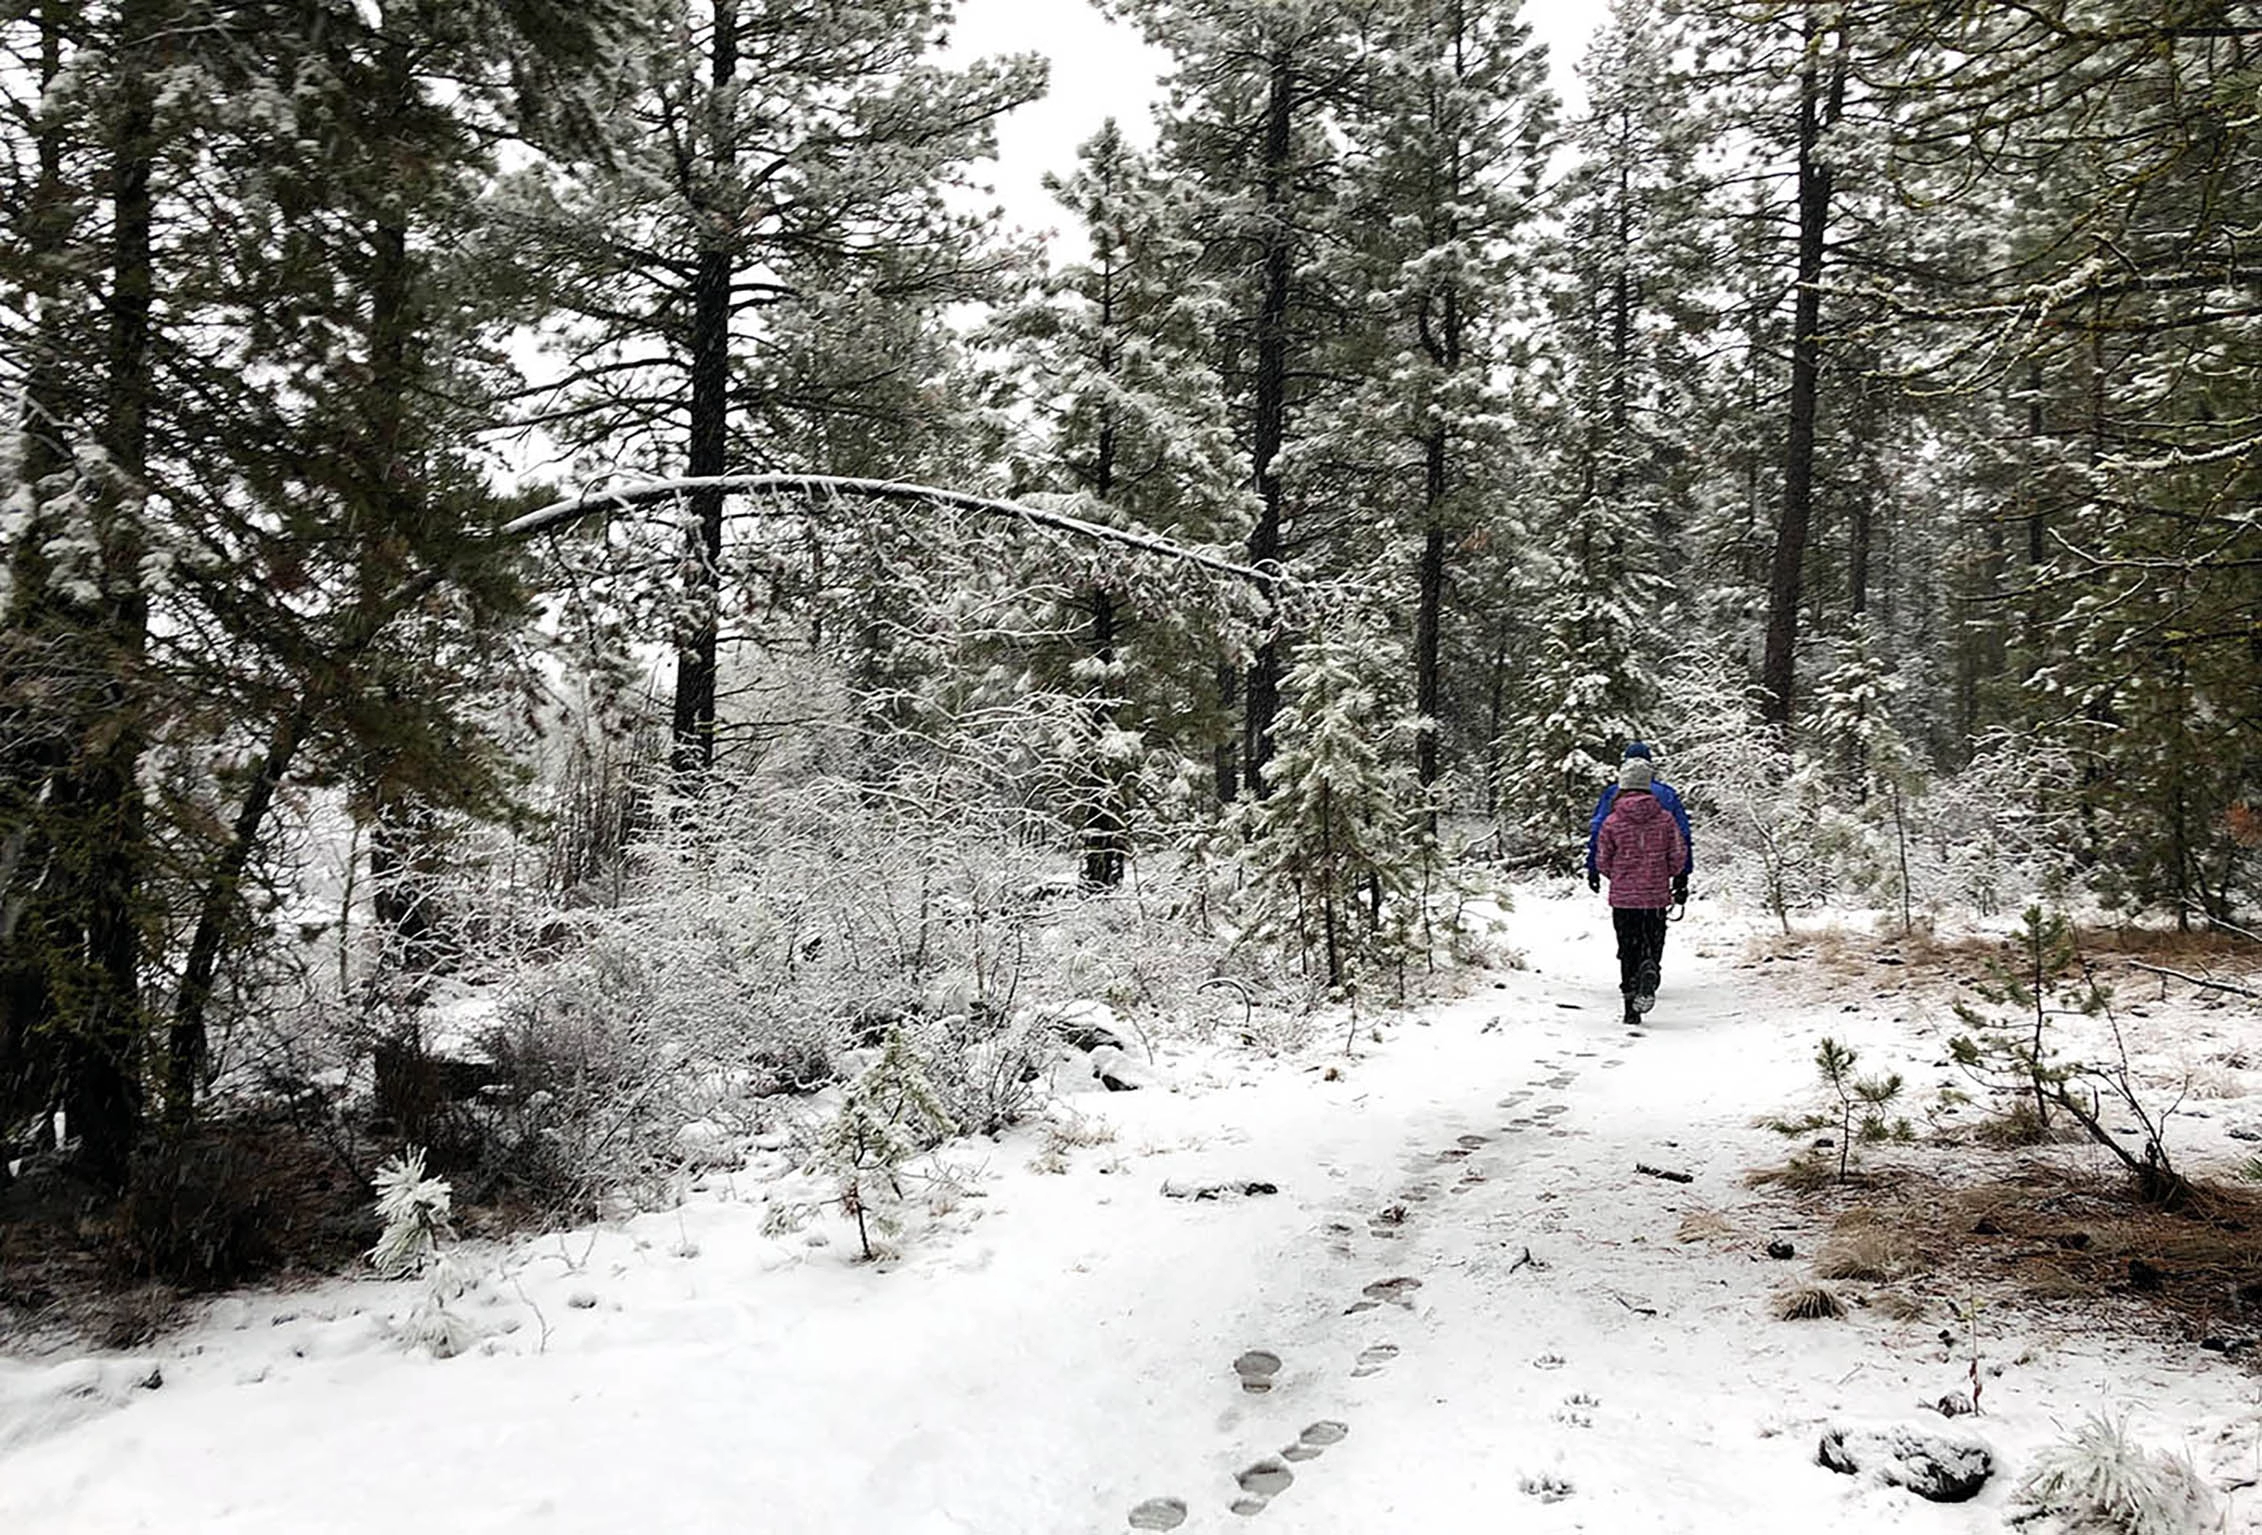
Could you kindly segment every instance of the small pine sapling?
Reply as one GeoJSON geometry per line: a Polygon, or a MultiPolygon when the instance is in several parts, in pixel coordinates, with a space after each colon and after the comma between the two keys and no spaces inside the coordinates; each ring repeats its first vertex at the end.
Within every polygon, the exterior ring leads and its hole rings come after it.
{"type": "Polygon", "coordinates": [[[2016,1018],[1991,1018],[1961,1000],[1954,1005],[1958,1017],[1970,1031],[1949,1041],[1951,1056],[1970,1077],[1990,1088],[2011,1087],[2031,1095],[2037,1138],[2048,1135],[2052,1107],[2071,1069],[2057,1058],[2048,1036],[2052,1018],[2070,1011],[2094,1013],[2101,1004],[2093,995],[2067,994],[2066,984],[2079,959],[2070,921],[2061,913],[2048,913],[2038,905],[2027,907],[2015,938],[2016,964],[1990,960],[1988,981],[1975,987],[1983,1001],[2016,1012],[2016,1018]]]}
{"type": "Polygon", "coordinates": [[[1838,1155],[1837,1182],[1844,1183],[1850,1179],[1852,1147],[1857,1136],[1865,1143],[1912,1139],[1913,1133],[1906,1118],[1890,1118],[1886,1111],[1904,1089],[1900,1073],[1866,1077],[1856,1076],[1857,1051],[1829,1037],[1822,1038],[1814,1060],[1824,1089],[1831,1099],[1827,1110],[1767,1122],[1769,1127],[1787,1136],[1801,1136],[1823,1129],[1835,1130],[1838,1155]]]}
{"type": "Polygon", "coordinates": [[[464,1275],[441,1245],[450,1234],[452,1187],[447,1181],[426,1176],[425,1152],[413,1146],[380,1166],[374,1180],[377,1213],[383,1224],[380,1237],[367,1256],[381,1277],[394,1280],[423,1275],[423,1291],[406,1320],[405,1337],[443,1360],[461,1353],[477,1338],[476,1328],[451,1307],[468,1287],[464,1275]]]}
{"type": "Polygon", "coordinates": [[[2213,1495],[2187,1456],[2146,1449],[2130,1439],[2125,1421],[2093,1414],[2064,1441],[2041,1451],[2013,1495],[2010,1521],[2014,1526],[2053,1517],[2059,1528],[2115,1532],[2119,1535],[2185,1535],[2217,1527],[2221,1516],[2213,1495]]]}
{"type": "Polygon", "coordinates": [[[856,1220],[863,1257],[867,1262],[875,1258],[870,1223],[878,1218],[885,1232],[887,1216],[871,1200],[875,1189],[883,1185],[891,1197],[901,1199],[900,1168],[912,1157],[954,1133],[956,1128],[899,1025],[888,1030],[880,1058],[850,1083],[820,1142],[820,1159],[839,1176],[841,1209],[856,1220]]]}
{"type": "Polygon", "coordinates": [[[2166,1126],[2182,1099],[2156,1109],[2139,1090],[2126,1039],[2108,989],[2099,982],[2079,949],[2069,920],[2030,905],[2017,938],[2018,968],[1993,964],[1994,982],[1978,988],[1983,999],[2022,1011],[2017,1022],[1991,1020],[1962,1002],[1955,1005],[1959,1016],[1973,1031],[1950,1040],[1951,1057],[1977,1081],[2029,1093],[2039,1134],[2047,1134],[2052,1109],[2063,1109],[2093,1142],[2111,1152],[2129,1173],[2140,1200],[2166,1208],[2180,1204],[2191,1191],[2187,1180],[2175,1170],[2166,1150],[2166,1126]],[[2053,1019],[2076,1015],[2104,1020],[2115,1052],[2108,1064],[2089,1064],[2059,1059],[2048,1035],[2053,1019]],[[2104,1123],[2103,1103],[2108,1097],[2140,1126],[2141,1144],[2132,1148],[2104,1123]]]}
{"type": "Polygon", "coordinates": [[[376,1211],[383,1225],[379,1239],[367,1255],[380,1277],[390,1279],[413,1277],[439,1256],[441,1238],[448,1233],[452,1202],[452,1186],[445,1180],[427,1177],[425,1151],[420,1147],[411,1147],[382,1164],[375,1175],[376,1211]]]}

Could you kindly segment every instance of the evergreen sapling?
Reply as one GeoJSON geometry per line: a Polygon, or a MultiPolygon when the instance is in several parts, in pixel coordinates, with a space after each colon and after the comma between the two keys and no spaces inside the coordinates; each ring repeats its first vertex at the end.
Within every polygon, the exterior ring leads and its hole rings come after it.
{"type": "Polygon", "coordinates": [[[1834,1129],[1838,1161],[1836,1177],[1841,1184],[1850,1179],[1852,1147],[1857,1137],[1866,1144],[1914,1138],[1908,1119],[1889,1117],[1886,1110],[1901,1094],[1905,1082],[1899,1073],[1865,1077],[1856,1075],[1857,1051],[1829,1037],[1822,1038],[1814,1059],[1829,1105],[1824,1111],[1769,1122],[1769,1127],[1786,1136],[1802,1136],[1821,1129],[1834,1129]]]}
{"type": "Polygon", "coordinates": [[[819,1159],[838,1176],[842,1210],[856,1221],[864,1260],[877,1257],[871,1238],[874,1223],[885,1233],[894,1225],[883,1204],[875,1201],[875,1192],[884,1189],[888,1198],[901,1199],[900,1169],[910,1158],[956,1132],[954,1126],[900,1025],[888,1029],[879,1058],[848,1085],[838,1110],[822,1134],[819,1159]]]}
{"type": "Polygon", "coordinates": [[[477,1329],[451,1307],[468,1287],[466,1276],[440,1245],[449,1232],[453,1190],[447,1181],[426,1176],[424,1149],[414,1146],[380,1166],[375,1178],[377,1212],[383,1224],[379,1240],[367,1256],[381,1277],[392,1280],[424,1275],[424,1286],[402,1329],[408,1341],[443,1359],[462,1353],[477,1338],[477,1329]]]}

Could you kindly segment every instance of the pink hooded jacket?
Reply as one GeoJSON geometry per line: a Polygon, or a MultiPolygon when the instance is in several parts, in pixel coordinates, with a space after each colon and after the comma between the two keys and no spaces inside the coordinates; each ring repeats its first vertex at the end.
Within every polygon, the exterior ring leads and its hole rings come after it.
{"type": "Polygon", "coordinates": [[[1678,825],[1653,795],[1646,791],[1626,791],[1617,796],[1597,838],[1597,870],[1610,880],[1608,903],[1613,908],[1659,909],[1671,905],[1671,879],[1683,866],[1687,851],[1678,825]]]}

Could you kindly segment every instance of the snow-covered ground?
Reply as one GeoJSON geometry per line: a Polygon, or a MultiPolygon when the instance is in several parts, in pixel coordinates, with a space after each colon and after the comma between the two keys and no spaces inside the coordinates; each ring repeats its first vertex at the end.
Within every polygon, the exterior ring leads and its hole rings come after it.
{"type": "Polygon", "coordinates": [[[1986,1414],[1971,1420],[2002,1466],[1975,1502],[1937,1505],[1814,1464],[1823,1426],[1844,1419],[1903,1419],[1964,1381],[1964,1353],[1942,1344],[1943,1317],[1783,1323],[1769,1310],[1822,1235],[1786,1198],[1743,1181],[1786,1148],[1752,1119],[1812,1103],[1814,1042],[1830,1032],[1925,1087],[1938,1077],[1937,1008],[1853,1005],[1747,957],[1748,922],[1701,912],[1673,931],[1659,1010],[1638,1038],[1619,1023],[1606,916],[1577,899],[1526,898],[1508,926],[1528,965],[1475,978],[1466,996],[1285,1061],[1194,1044],[1165,1049],[1142,1092],[1075,1094],[1054,1115],[1074,1131],[956,1144],[889,1264],[856,1265],[854,1230],[829,1209],[796,1226],[790,1201],[811,1196],[781,1148],[703,1180],[678,1209],[467,1257],[486,1274],[462,1307],[490,1336],[465,1356],[433,1361],[387,1336],[416,1286],[365,1282],[231,1298],[145,1356],[0,1364],[0,1532],[353,1531],[1087,1532],[1164,1527],[1314,1531],[1995,1531],[2021,1466],[2093,1410],[2126,1415],[2137,1438],[2191,1454],[2241,1530],[2262,1529],[2261,1395],[2239,1368],[2159,1341],[1981,1317],[1986,1414]]]}

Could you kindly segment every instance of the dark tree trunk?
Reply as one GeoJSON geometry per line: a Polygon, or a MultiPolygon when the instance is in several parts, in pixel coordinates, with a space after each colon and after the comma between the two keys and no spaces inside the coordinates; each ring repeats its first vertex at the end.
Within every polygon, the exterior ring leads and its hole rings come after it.
{"type": "Polygon", "coordinates": [[[187,1124],[208,1058],[206,1014],[231,921],[236,912],[244,877],[275,795],[296,754],[312,715],[311,707],[303,703],[278,723],[231,829],[231,839],[202,896],[169,1029],[166,1069],[166,1114],[175,1127],[187,1124]]]}
{"type": "MultiPolygon", "coordinates": [[[[39,502],[43,480],[69,467],[68,433],[81,412],[70,391],[65,349],[71,344],[62,278],[67,269],[75,202],[63,179],[64,131],[60,115],[41,124],[36,139],[38,174],[18,228],[33,307],[33,340],[19,405],[19,478],[32,494],[31,523],[18,531],[9,554],[10,600],[0,626],[0,1124],[31,1118],[54,1108],[58,1067],[53,1031],[45,1027],[53,1008],[51,967],[56,954],[80,947],[66,936],[74,919],[55,908],[46,871],[53,870],[53,790],[69,762],[74,731],[55,718],[36,678],[51,677],[63,653],[79,649],[67,636],[50,583],[47,524],[39,502]]],[[[76,19],[76,7],[52,1],[39,10],[38,79],[43,92],[64,72],[63,40],[76,19]]]]}
{"type": "MultiPolygon", "coordinates": [[[[1288,405],[1289,307],[1294,277],[1290,190],[1294,79],[1291,59],[1284,48],[1272,56],[1265,122],[1263,180],[1265,223],[1262,239],[1262,290],[1257,342],[1252,463],[1262,510],[1247,542],[1249,562],[1262,570],[1278,563],[1284,547],[1283,489],[1275,462],[1285,442],[1288,405]]],[[[1279,709],[1284,640],[1269,630],[1259,645],[1247,676],[1242,774],[1250,792],[1261,798],[1267,791],[1264,773],[1273,751],[1272,728],[1279,709]]]]}
{"type": "MultiPolygon", "coordinates": [[[[704,773],[714,765],[723,493],[712,489],[693,492],[684,571],[685,624],[679,641],[671,723],[671,768],[679,775],[704,773]]],[[[687,472],[696,477],[726,473],[727,429],[731,355],[730,317],[734,238],[728,209],[703,208],[706,227],[693,281],[690,350],[690,418],[687,472]]],[[[718,97],[734,82],[738,63],[737,15],[733,0],[720,0],[715,11],[710,80],[718,97]]],[[[720,126],[710,155],[717,182],[727,187],[736,152],[727,126],[720,126]]],[[[725,111],[718,103],[715,116],[721,125],[725,111]]]]}
{"type": "Polygon", "coordinates": [[[1811,8],[1805,28],[1810,57],[1801,76],[1798,127],[1797,198],[1798,214],[1797,279],[1782,510],[1773,553],[1762,682],[1764,720],[1787,726],[1794,714],[1795,659],[1805,558],[1811,525],[1821,358],[1820,309],[1833,171],[1821,155],[1821,140],[1842,98],[1844,67],[1842,52],[1826,85],[1813,54],[1819,27],[1811,8]]]}
{"type": "Polygon", "coordinates": [[[69,808],[66,835],[82,840],[77,861],[84,882],[73,895],[83,942],[84,995],[69,1029],[63,1104],[91,1174],[109,1184],[122,1184],[142,1119],[145,1028],[140,992],[142,886],[147,856],[145,810],[138,773],[148,731],[139,711],[149,612],[140,576],[144,547],[140,525],[152,386],[149,342],[153,301],[154,170],[157,147],[155,77],[166,18],[157,5],[140,0],[120,12],[120,105],[110,156],[112,219],[104,444],[110,472],[96,494],[104,588],[93,616],[102,682],[91,702],[108,738],[62,778],[58,799],[69,808]]]}
{"type": "Polygon", "coordinates": [[[1213,751],[1213,766],[1217,794],[1221,803],[1232,804],[1239,796],[1241,753],[1239,741],[1232,738],[1231,727],[1241,679],[1237,670],[1229,664],[1221,664],[1216,667],[1215,680],[1222,719],[1227,722],[1213,751]]]}
{"type": "MultiPolygon", "coordinates": [[[[1434,519],[1425,534],[1419,569],[1415,634],[1417,711],[1420,722],[1416,743],[1417,781],[1426,790],[1436,783],[1441,771],[1440,713],[1441,693],[1441,625],[1448,534],[1434,519]]],[[[1433,477],[1442,473],[1442,444],[1432,439],[1433,477]]],[[[1430,830],[1435,833],[1435,806],[1426,811],[1430,830]]]]}
{"type": "MultiPolygon", "coordinates": [[[[1090,798],[1081,832],[1084,884],[1095,889],[1113,888],[1121,883],[1125,872],[1126,834],[1122,787],[1101,743],[1116,724],[1111,680],[1104,677],[1089,706],[1093,759],[1090,770],[1090,798]]],[[[1113,597],[1105,585],[1096,583],[1089,593],[1093,658],[1111,667],[1116,658],[1117,608],[1113,597]]],[[[1092,479],[1094,493],[1104,502],[1113,494],[1116,435],[1111,421],[1100,430],[1092,479]]],[[[1102,329],[1112,321],[1112,309],[1103,301],[1102,329]]],[[[1102,371],[1112,371],[1112,358],[1103,352],[1102,371]]]]}

